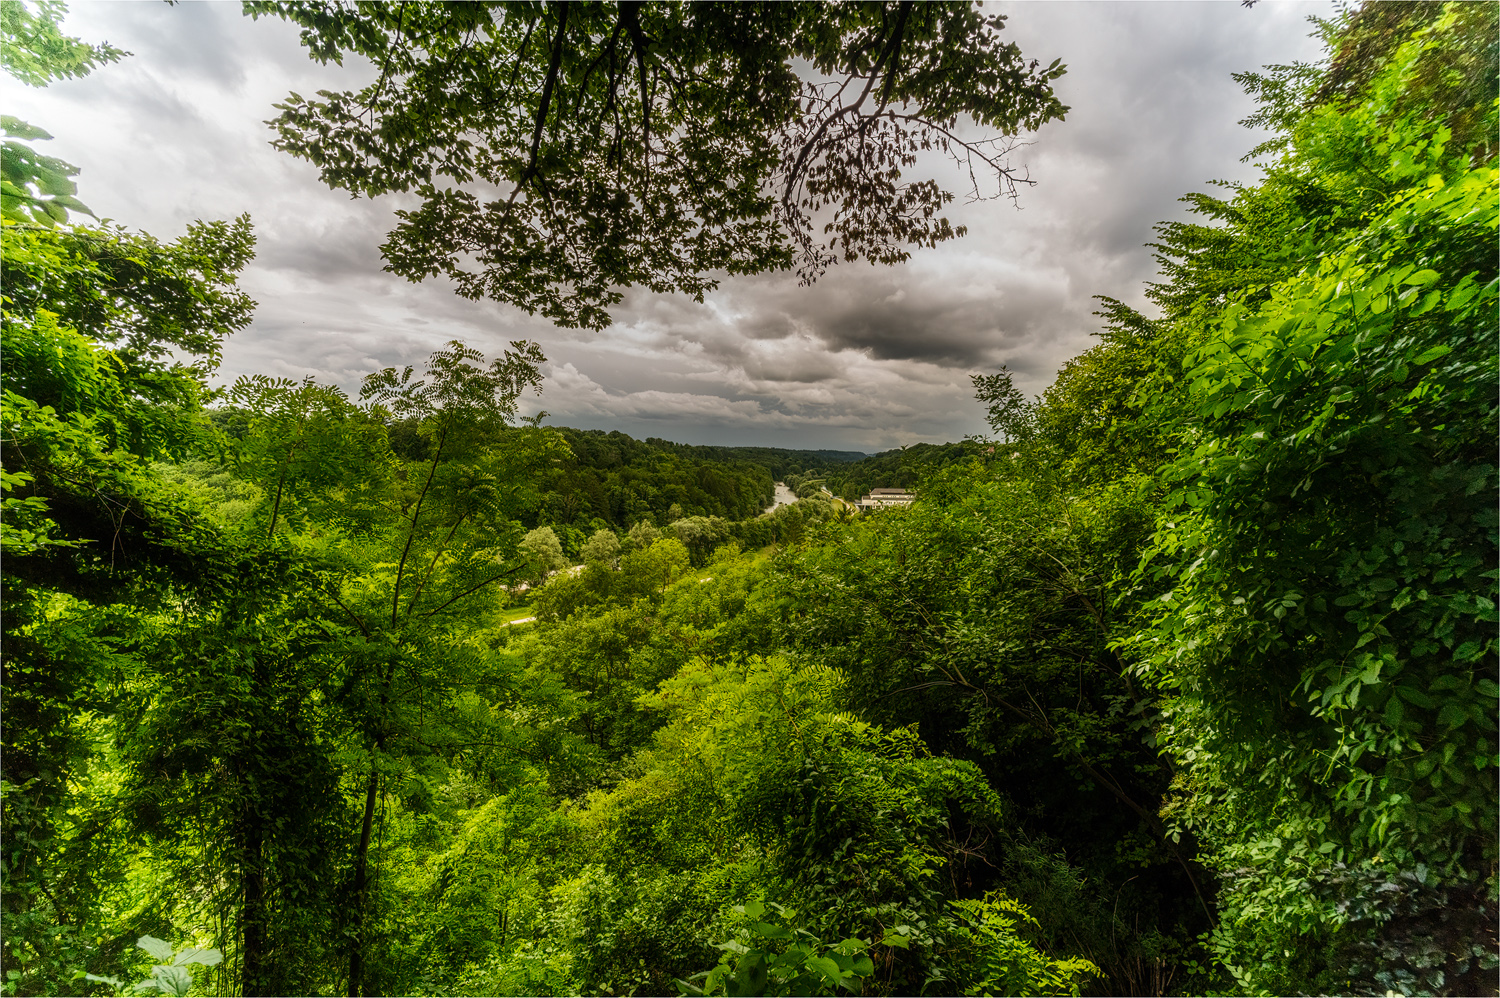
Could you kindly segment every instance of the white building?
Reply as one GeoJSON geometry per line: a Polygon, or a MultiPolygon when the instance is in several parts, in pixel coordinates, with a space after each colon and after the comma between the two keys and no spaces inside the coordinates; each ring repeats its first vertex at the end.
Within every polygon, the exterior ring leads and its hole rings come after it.
{"type": "Polygon", "coordinates": [[[906,507],[916,500],[916,496],[904,489],[888,488],[877,488],[872,490],[854,505],[863,511],[869,511],[893,507],[906,507]]]}

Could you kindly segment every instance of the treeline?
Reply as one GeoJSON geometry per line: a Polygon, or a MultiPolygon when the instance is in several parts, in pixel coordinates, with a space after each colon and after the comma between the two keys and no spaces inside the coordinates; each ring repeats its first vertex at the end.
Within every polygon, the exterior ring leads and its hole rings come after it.
{"type": "Polygon", "coordinates": [[[394,368],[370,374],[358,403],[331,386],[248,377],[229,390],[245,432],[227,432],[206,414],[206,379],[225,331],[246,325],[251,304],[233,282],[252,249],[248,223],[198,225],[171,244],[112,228],[24,223],[4,226],[4,822],[5,993],[168,992],[272,994],[1495,994],[1497,911],[1497,406],[1500,378],[1494,4],[1369,5],[1325,26],[1329,60],[1243,78],[1275,132],[1261,183],[1191,200],[1202,221],[1160,226],[1156,319],[1105,299],[1101,343],[1067,364],[1041,399],[1022,398],[1004,372],[977,380],[995,440],[877,456],[921,495],[913,506],[857,519],[816,498],[738,521],[707,514],[594,528],[578,550],[585,564],[536,590],[531,624],[507,619],[507,585],[530,572],[526,519],[569,467],[651,467],[668,450],[514,423],[521,394],[539,383],[540,349],[523,341],[495,359],[452,343],[415,380],[394,368]]]}
{"type": "Polygon", "coordinates": [[[649,437],[646,443],[700,460],[727,462],[750,462],[766,467],[776,481],[784,480],[787,475],[800,473],[805,470],[860,461],[870,456],[863,452],[832,450],[803,450],[750,446],[722,446],[681,444],[649,437]]]}

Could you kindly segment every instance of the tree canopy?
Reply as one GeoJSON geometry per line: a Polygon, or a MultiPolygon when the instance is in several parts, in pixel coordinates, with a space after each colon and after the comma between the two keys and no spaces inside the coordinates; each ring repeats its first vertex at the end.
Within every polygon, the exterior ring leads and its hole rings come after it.
{"type": "Polygon", "coordinates": [[[1005,19],[967,2],[608,3],[512,2],[373,5],[323,2],[247,2],[251,15],[277,15],[299,24],[310,55],[325,62],[361,55],[378,67],[377,79],[361,90],[289,96],[274,123],[279,147],[318,166],[325,184],[361,195],[415,193],[421,206],[397,211],[400,222],[383,248],[389,270],[413,280],[446,274],[464,297],[504,300],[568,326],[605,327],[624,287],[683,292],[702,300],[721,272],[740,274],[793,267],[809,283],[838,259],[893,263],[907,259],[909,245],[928,246],[964,234],[942,211],[953,198],[936,180],[907,177],[923,151],[944,153],[964,170],[973,197],[1006,196],[1028,180],[1006,163],[1012,137],[1066,114],[1050,86],[1065,68],[1028,59],[1001,35],[1005,19]]]}

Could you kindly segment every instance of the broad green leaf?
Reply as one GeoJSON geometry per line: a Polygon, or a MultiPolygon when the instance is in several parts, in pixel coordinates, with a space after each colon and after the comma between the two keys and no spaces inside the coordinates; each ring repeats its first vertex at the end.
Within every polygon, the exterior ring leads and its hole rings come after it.
{"type": "Polygon", "coordinates": [[[1472,278],[1466,278],[1462,283],[1447,296],[1445,303],[1446,310],[1455,311],[1464,307],[1477,294],[1480,289],[1478,285],[1472,282],[1472,278]]]}
{"type": "Polygon", "coordinates": [[[1460,645],[1453,653],[1453,659],[1457,662],[1466,662],[1476,660],[1483,655],[1485,648],[1484,643],[1477,641],[1468,641],[1460,645]]]}
{"type": "Polygon", "coordinates": [[[1463,706],[1456,704],[1448,704],[1439,711],[1438,718],[1438,724],[1450,727],[1458,727],[1468,722],[1468,713],[1463,706]]]}
{"type": "Polygon", "coordinates": [[[841,980],[843,975],[838,965],[831,958],[820,956],[810,956],[806,961],[807,966],[821,974],[832,984],[836,984],[841,980]]]}
{"type": "Polygon", "coordinates": [[[764,955],[756,950],[742,960],[736,969],[732,982],[733,993],[742,996],[751,996],[764,995],[769,977],[764,955]]]}
{"type": "Polygon", "coordinates": [[[158,966],[153,968],[153,975],[137,984],[135,988],[138,992],[154,990],[164,995],[186,996],[192,987],[192,975],[186,968],[177,966],[158,966]]]}
{"type": "Polygon", "coordinates": [[[171,961],[175,952],[173,947],[168,943],[158,938],[147,935],[139,938],[136,945],[158,961],[164,963],[171,961]]]}
{"type": "Polygon", "coordinates": [[[188,947],[178,953],[172,961],[174,965],[183,966],[196,964],[208,967],[217,966],[223,959],[221,951],[216,948],[208,948],[188,947]]]}
{"type": "Polygon", "coordinates": [[[1429,709],[1435,705],[1435,701],[1423,691],[1407,685],[1397,685],[1394,690],[1398,695],[1409,703],[1421,708],[1429,709]]]}
{"type": "Polygon", "coordinates": [[[1421,302],[1411,309],[1410,315],[1414,316],[1418,316],[1432,310],[1435,306],[1441,302],[1442,294],[1440,290],[1436,289],[1430,291],[1422,298],[1421,302]]]}
{"type": "Polygon", "coordinates": [[[9,115],[0,115],[0,128],[6,136],[31,140],[50,140],[54,137],[45,130],[9,115]]]}

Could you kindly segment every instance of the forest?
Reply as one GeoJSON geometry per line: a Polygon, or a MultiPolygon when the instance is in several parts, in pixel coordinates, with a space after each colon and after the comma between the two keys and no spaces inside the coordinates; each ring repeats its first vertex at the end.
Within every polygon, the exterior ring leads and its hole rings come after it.
{"type": "MultiPolygon", "coordinates": [[[[1006,370],[973,378],[986,438],[864,455],[678,445],[521,419],[521,401],[542,389],[543,347],[521,340],[496,353],[453,341],[420,366],[370,371],[359,390],[266,376],[216,380],[225,339],[248,329],[256,304],[236,281],[255,251],[251,218],[198,222],[170,241],[93,218],[70,165],[46,154],[42,127],[3,118],[3,834],[3,994],[490,995],[1074,995],[1497,995],[1497,468],[1500,329],[1497,325],[1497,3],[1369,3],[1320,22],[1324,59],[1236,77],[1258,101],[1260,180],[1186,198],[1195,218],[1146,232],[1161,265],[1148,312],[1101,297],[1098,339],[1034,398],[1006,370]],[[912,506],[858,516],[827,500],[883,485],[912,487],[912,506]],[[808,497],[762,516],[779,477],[808,497]]],[[[395,84],[363,96],[369,115],[332,92],[284,106],[279,141],[347,188],[399,190],[408,169],[479,170],[474,136],[516,133],[505,175],[550,194],[515,201],[515,219],[428,185],[386,251],[393,268],[435,273],[568,324],[605,327],[620,285],[689,291],[705,272],[817,266],[822,250],[791,202],[754,195],[776,157],[760,114],[795,114],[796,77],[765,71],[744,107],[700,82],[805,58],[870,81],[864,92],[1017,130],[1059,114],[1047,73],[990,38],[971,4],[772,5],[780,22],[746,42],[753,5],[515,4],[477,33],[475,5],[413,5],[416,28],[391,6],[246,5],[298,23],[312,52],[389,55],[395,84]],[[511,71],[481,40],[515,47],[528,114],[435,126],[429,73],[483,87],[511,71]],[[683,214],[638,215],[682,180],[653,144],[674,134],[689,165],[723,155],[694,212],[723,226],[688,238],[683,214]],[[623,123],[607,159],[570,159],[567,129],[605,107],[623,123]],[[704,71],[656,104],[642,37],[704,71]],[[954,92],[923,54],[970,39],[958,63],[984,84],[954,92]],[[594,226],[572,199],[619,207],[621,228],[594,226]],[[678,100],[703,102],[719,132],[700,135],[678,100]],[[512,240],[515,258],[475,253],[458,239],[512,240]],[[725,19],[711,33],[673,29],[688,17],[725,19]]],[[[785,183],[855,205],[843,231],[872,260],[949,234],[891,228],[836,148],[857,126],[842,118],[812,136],[785,183]]],[[[3,4],[4,69],[27,86],[100,71],[124,54],[65,35],[60,4],[3,4]]]]}

